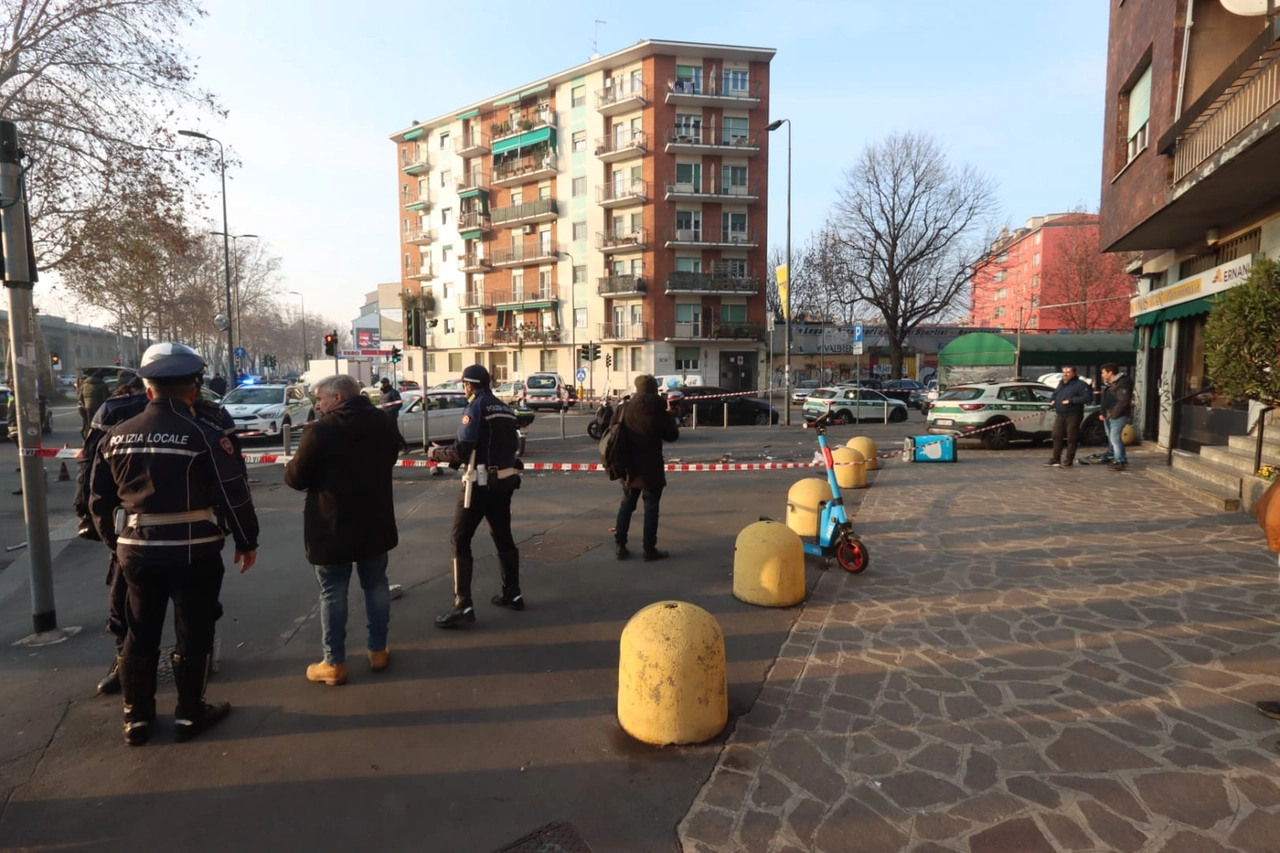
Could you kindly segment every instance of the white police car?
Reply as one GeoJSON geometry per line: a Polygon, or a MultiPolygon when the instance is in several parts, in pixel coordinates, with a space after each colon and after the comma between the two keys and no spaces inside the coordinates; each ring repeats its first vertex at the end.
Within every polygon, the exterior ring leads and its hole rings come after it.
{"type": "Polygon", "coordinates": [[[807,422],[813,422],[823,415],[830,415],[828,423],[835,424],[855,423],[860,420],[887,420],[896,424],[908,419],[908,409],[906,403],[886,396],[877,390],[853,385],[842,385],[816,389],[809,394],[803,405],[803,416],[807,422]]]}
{"type": "Polygon", "coordinates": [[[286,424],[298,425],[315,419],[315,412],[310,399],[301,385],[271,384],[242,384],[229,392],[222,400],[222,405],[234,420],[237,433],[246,437],[279,435],[286,424]]]}
{"type": "MultiPolygon", "coordinates": [[[[1015,440],[1043,441],[1050,438],[1056,416],[1051,407],[1053,388],[1034,382],[1019,381],[1015,382],[981,382],[953,386],[942,392],[927,412],[927,433],[937,435],[951,435],[957,438],[976,437],[989,449],[1002,449],[1015,440]]],[[[1100,417],[1100,406],[1095,403],[1085,407],[1085,416],[1081,425],[1080,438],[1081,444],[1100,445],[1106,442],[1105,428],[1100,417]]]]}

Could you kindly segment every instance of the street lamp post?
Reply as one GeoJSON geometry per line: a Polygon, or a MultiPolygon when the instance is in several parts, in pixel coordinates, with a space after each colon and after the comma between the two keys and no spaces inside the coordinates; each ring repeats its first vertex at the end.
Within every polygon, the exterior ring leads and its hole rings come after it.
{"type": "Polygon", "coordinates": [[[783,307],[785,323],[784,334],[784,403],[786,415],[785,420],[786,425],[791,425],[791,312],[790,308],[791,284],[791,195],[792,184],[791,173],[791,140],[792,130],[790,120],[783,118],[775,121],[766,126],[766,131],[772,132],[780,128],[785,122],[788,132],[787,164],[786,264],[787,270],[787,292],[783,307]]]}
{"type": "Polygon", "coordinates": [[[306,350],[307,346],[306,321],[305,312],[305,300],[304,296],[301,292],[293,291],[287,291],[292,295],[298,295],[300,299],[302,343],[302,349],[301,353],[302,361],[302,373],[308,372],[308,363],[306,350]]]}
{"type": "Polygon", "coordinates": [[[179,135],[215,142],[219,145],[223,216],[225,297],[228,326],[227,331],[229,375],[234,376],[234,338],[232,323],[232,310],[230,255],[230,245],[227,212],[225,150],[221,141],[206,134],[190,130],[178,130],[179,135]]]}
{"type": "Polygon", "coordinates": [[[234,287],[235,334],[243,346],[244,338],[242,324],[242,297],[238,267],[238,247],[237,240],[244,238],[261,239],[255,234],[231,235],[224,232],[209,232],[214,236],[222,236],[231,240],[233,245],[234,287]]]}

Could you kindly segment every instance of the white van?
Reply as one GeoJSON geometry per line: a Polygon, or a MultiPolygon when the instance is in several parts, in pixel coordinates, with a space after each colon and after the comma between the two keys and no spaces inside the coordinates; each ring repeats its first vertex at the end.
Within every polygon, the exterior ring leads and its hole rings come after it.
{"type": "Polygon", "coordinates": [[[549,408],[556,409],[569,405],[576,401],[576,393],[572,386],[566,384],[557,373],[538,372],[532,374],[524,380],[524,389],[526,404],[529,409],[549,408]]]}

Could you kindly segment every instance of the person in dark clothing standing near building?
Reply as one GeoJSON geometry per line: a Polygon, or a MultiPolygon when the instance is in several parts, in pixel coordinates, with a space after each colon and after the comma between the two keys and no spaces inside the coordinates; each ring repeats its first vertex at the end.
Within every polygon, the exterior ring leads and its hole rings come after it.
{"type": "Polygon", "coordinates": [[[215,373],[214,377],[208,382],[208,388],[220,397],[225,396],[227,392],[227,380],[219,373],[215,373]]]}
{"type": "Polygon", "coordinates": [[[615,417],[626,432],[627,475],[623,482],[623,495],[615,523],[615,552],[619,561],[631,557],[627,545],[631,518],[641,497],[644,501],[643,542],[643,560],[650,561],[665,559],[670,554],[657,548],[660,497],[666,485],[663,443],[678,441],[679,431],[668,402],[658,395],[657,381],[652,375],[641,375],[635,378],[636,393],[620,409],[615,417]]]}
{"type": "Polygon", "coordinates": [[[158,657],[167,603],[173,598],[176,646],[171,665],[179,700],[175,712],[175,739],[186,742],[223,719],[230,712],[230,703],[207,704],[204,693],[210,666],[223,572],[221,553],[225,536],[216,518],[225,518],[235,542],[235,562],[246,572],[255,562],[259,528],[241,458],[230,438],[194,413],[204,361],[188,347],[162,343],[150,362],[140,369],[150,401],[142,413],[111,428],[102,439],[91,470],[88,509],[99,536],[116,558],[127,584],[127,633],[118,663],[124,702],[124,739],[129,746],[147,743],[154,720],[158,657]],[[117,510],[123,510],[121,529],[116,528],[117,510]]]}
{"type": "Polygon", "coordinates": [[[450,629],[474,623],[475,617],[471,594],[473,563],[471,541],[482,520],[488,520],[500,567],[502,592],[490,600],[496,606],[522,611],[525,606],[519,583],[519,555],[511,530],[511,502],[513,493],[520,485],[520,463],[516,455],[519,440],[515,412],[492,393],[489,372],[481,365],[471,365],[464,370],[461,379],[469,400],[454,444],[429,448],[429,459],[457,468],[465,465],[463,489],[456,506],[451,538],[453,557],[454,607],[436,618],[436,627],[450,629]]]}
{"type": "MultiPolygon", "coordinates": [[[[78,406],[86,411],[87,415],[90,419],[106,401],[109,395],[109,390],[103,378],[101,371],[94,371],[82,379],[78,394],[78,406]]],[[[91,420],[82,433],[82,437],[87,437],[88,429],[91,425],[91,420]]]]}
{"type": "Polygon", "coordinates": [[[1102,398],[1102,411],[1105,422],[1107,436],[1112,459],[1107,466],[1110,471],[1127,471],[1127,458],[1123,438],[1124,427],[1128,424],[1132,413],[1132,404],[1133,390],[1132,382],[1127,376],[1121,375],[1119,365],[1112,363],[1101,365],[1101,375],[1105,386],[1102,398]]]}
{"type": "Polygon", "coordinates": [[[390,661],[387,645],[391,595],[387,578],[388,552],[398,544],[392,481],[400,440],[398,429],[360,391],[359,383],[351,376],[339,375],[320,380],[316,385],[317,411],[323,416],[304,430],[296,452],[285,468],[285,484],[305,492],[304,537],[307,559],[314,567],[319,584],[323,661],[307,666],[306,678],[333,686],[347,681],[345,645],[350,580],[354,563],[364,595],[367,624],[367,655],[373,671],[383,671],[390,661]]]}
{"type": "Polygon", "coordinates": [[[396,425],[397,445],[400,451],[408,452],[407,443],[399,432],[398,419],[402,406],[402,396],[398,389],[392,386],[389,380],[384,377],[380,383],[380,398],[379,405],[382,410],[387,413],[396,425]]]}
{"type": "Polygon", "coordinates": [[[1085,406],[1092,402],[1092,388],[1078,377],[1074,367],[1063,367],[1061,380],[1052,396],[1052,408],[1056,415],[1052,430],[1053,454],[1046,466],[1069,468],[1073,466],[1079,440],[1079,434],[1085,406]]]}

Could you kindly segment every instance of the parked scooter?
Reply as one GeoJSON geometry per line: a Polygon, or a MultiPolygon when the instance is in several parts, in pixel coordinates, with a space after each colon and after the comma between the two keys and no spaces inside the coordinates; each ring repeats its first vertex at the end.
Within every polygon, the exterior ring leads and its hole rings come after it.
{"type": "Polygon", "coordinates": [[[594,419],[587,425],[587,431],[590,438],[597,441],[602,437],[612,421],[616,411],[607,397],[597,410],[594,419]]]}

